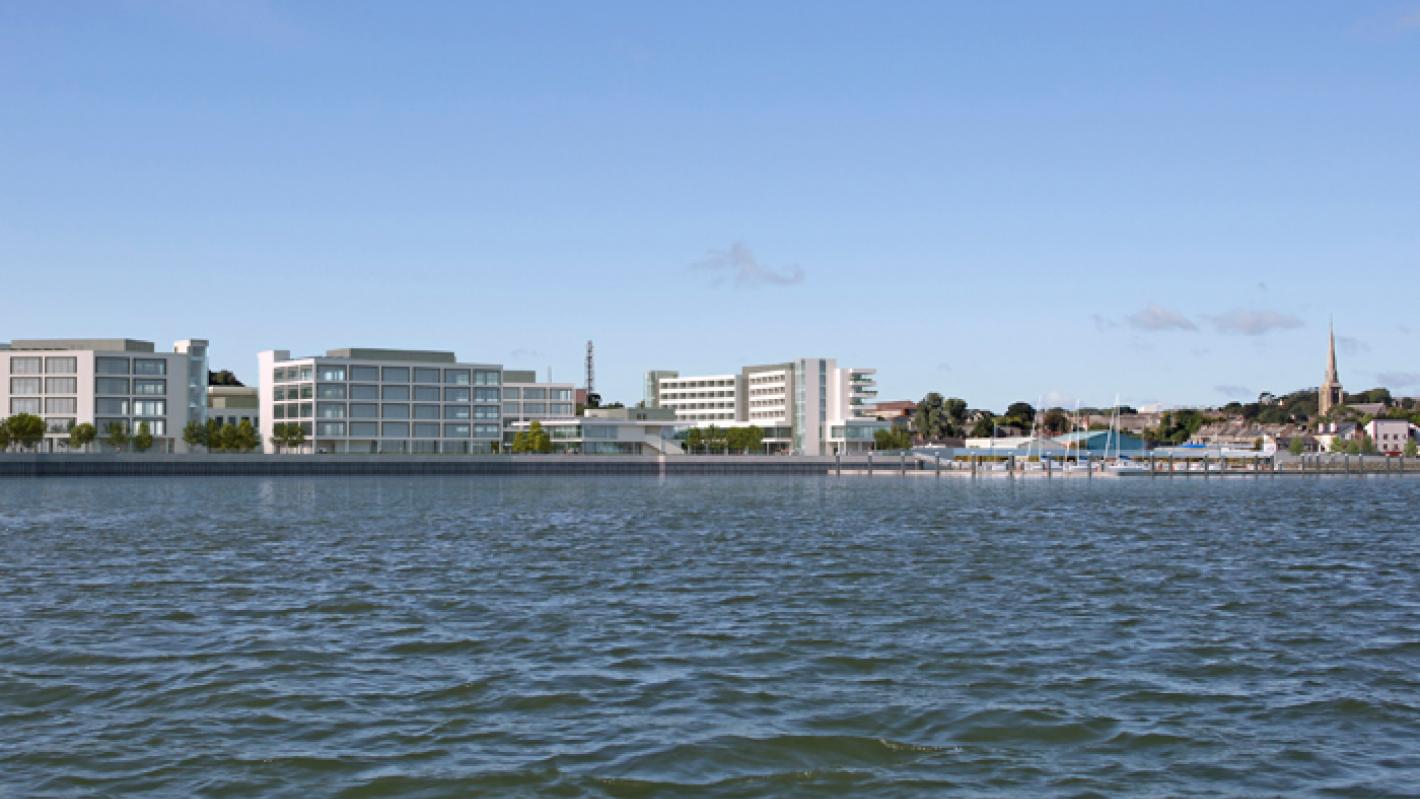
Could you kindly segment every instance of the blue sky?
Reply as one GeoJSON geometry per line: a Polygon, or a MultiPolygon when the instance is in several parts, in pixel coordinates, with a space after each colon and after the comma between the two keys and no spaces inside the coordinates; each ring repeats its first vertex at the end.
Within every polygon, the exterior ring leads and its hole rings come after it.
{"type": "Polygon", "coordinates": [[[610,399],[637,400],[645,368],[724,372],[743,364],[817,354],[879,369],[883,398],[915,398],[933,389],[991,408],[1016,400],[1210,403],[1314,385],[1321,379],[1328,314],[1336,318],[1343,383],[1420,394],[1420,321],[1414,314],[1420,248],[1420,2],[960,3],[297,3],[154,0],[85,4],[0,1],[0,271],[12,294],[0,318],[0,338],[117,334],[158,340],[210,337],[214,363],[252,379],[257,350],[376,346],[439,348],[579,380],[585,340],[597,341],[599,389],[610,399]]]}

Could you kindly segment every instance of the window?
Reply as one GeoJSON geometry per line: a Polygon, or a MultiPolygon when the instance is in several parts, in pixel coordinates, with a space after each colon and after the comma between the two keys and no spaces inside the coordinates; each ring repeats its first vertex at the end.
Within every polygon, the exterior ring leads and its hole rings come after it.
{"type": "Polygon", "coordinates": [[[345,399],[347,395],[347,388],[345,384],[336,384],[325,383],[317,385],[317,399],[345,399]]]}
{"type": "Polygon", "coordinates": [[[304,381],[310,381],[313,379],[314,369],[313,365],[307,364],[295,368],[296,373],[292,379],[304,381]]]}
{"type": "Polygon", "coordinates": [[[162,396],[166,394],[166,379],[137,379],[133,380],[133,392],[135,395],[158,396],[162,396]]]}
{"type": "Polygon", "coordinates": [[[72,375],[77,373],[77,358],[70,356],[55,356],[45,358],[45,365],[46,373],[51,374],[57,374],[72,375]]]}
{"type": "Polygon", "coordinates": [[[437,423],[416,423],[413,427],[413,433],[415,438],[438,438],[440,434],[440,425],[437,423]]]}
{"type": "Polygon", "coordinates": [[[147,425],[149,433],[155,436],[162,436],[166,435],[166,424],[164,420],[160,419],[142,419],[134,421],[133,426],[135,432],[139,425],[147,425]]]}
{"type": "Polygon", "coordinates": [[[273,418],[278,420],[285,419],[285,405],[278,404],[273,406],[273,418]]]}
{"type": "Polygon", "coordinates": [[[99,357],[95,359],[95,368],[96,374],[103,375],[125,375],[129,374],[129,362],[127,358],[99,357]]]}
{"type": "Polygon", "coordinates": [[[468,405],[448,405],[444,407],[444,415],[446,419],[455,419],[466,420],[470,418],[470,410],[468,405]]]}
{"type": "Polygon", "coordinates": [[[571,416],[574,412],[574,405],[565,403],[554,403],[550,405],[550,411],[552,415],[565,416],[571,416]]]}
{"type": "Polygon", "coordinates": [[[58,394],[77,394],[77,378],[71,377],[50,377],[45,379],[45,393],[58,394]]]}
{"type": "Polygon", "coordinates": [[[323,421],[316,424],[317,435],[322,436],[344,436],[346,426],[344,422],[331,422],[323,421]]]}
{"type": "Polygon", "coordinates": [[[419,383],[437,383],[441,382],[441,377],[440,370],[436,368],[420,368],[416,367],[413,371],[414,378],[414,382],[419,383]]]}
{"type": "Polygon", "coordinates": [[[96,393],[101,395],[105,394],[114,395],[126,395],[130,393],[129,388],[129,380],[125,378],[103,377],[96,377],[96,393]]]}
{"type": "Polygon", "coordinates": [[[408,383],[410,380],[410,369],[407,367],[384,367],[382,371],[382,378],[384,382],[391,382],[408,383]]]}
{"type": "Polygon", "coordinates": [[[469,388],[446,388],[444,391],[444,400],[447,402],[469,402],[471,397],[469,388]]]}
{"type": "Polygon", "coordinates": [[[481,402],[497,402],[500,398],[499,388],[475,388],[474,400],[481,402]]]}
{"type": "Polygon", "coordinates": [[[382,387],[382,399],[387,400],[408,401],[410,398],[410,391],[408,386],[400,386],[386,385],[382,387]]]}
{"type": "Polygon", "coordinates": [[[30,398],[12,398],[10,404],[10,411],[11,415],[23,413],[38,415],[41,411],[41,401],[39,397],[34,397],[30,398]]]}
{"type": "Polygon", "coordinates": [[[496,419],[500,416],[498,406],[481,406],[475,406],[474,416],[478,419],[496,419]]]}
{"type": "Polygon", "coordinates": [[[133,360],[133,374],[138,375],[143,375],[158,376],[167,374],[166,361],[162,359],[145,359],[139,358],[133,360]]]}
{"type": "Polygon", "coordinates": [[[415,401],[422,402],[440,402],[441,391],[438,387],[420,386],[416,386],[413,390],[413,397],[415,401]]]}
{"type": "Polygon", "coordinates": [[[385,404],[381,406],[382,410],[382,418],[393,419],[409,419],[409,406],[405,404],[385,404]]]}
{"type": "Polygon", "coordinates": [[[77,413],[77,399],[73,397],[47,397],[44,402],[45,414],[73,414],[77,413]]]}
{"type": "Polygon", "coordinates": [[[354,418],[378,418],[378,406],[374,404],[352,403],[349,407],[349,415],[354,418]]]}
{"type": "Polygon", "coordinates": [[[350,385],[350,398],[357,400],[374,400],[379,398],[379,387],[375,385],[350,385]]]}
{"type": "Polygon", "coordinates": [[[133,415],[138,416],[162,416],[166,415],[166,400],[143,399],[133,401],[133,415]]]}
{"type": "Polygon", "coordinates": [[[26,375],[37,375],[42,373],[42,357],[17,357],[10,358],[10,368],[11,374],[26,375]]]}
{"type": "Polygon", "coordinates": [[[46,424],[46,431],[50,433],[66,433],[75,425],[76,419],[72,418],[48,418],[45,420],[46,424]]]}
{"type": "Polygon", "coordinates": [[[288,414],[287,418],[311,418],[313,411],[313,404],[308,402],[299,403],[299,405],[291,404],[288,408],[288,414]]]}
{"type": "Polygon", "coordinates": [[[440,406],[436,405],[413,405],[413,417],[416,419],[432,419],[436,420],[440,418],[440,406]]]}
{"type": "Polygon", "coordinates": [[[95,427],[98,434],[102,436],[108,433],[111,427],[116,425],[121,429],[125,431],[129,431],[130,427],[127,419],[121,418],[95,418],[95,427]]]}
{"type": "Polygon", "coordinates": [[[346,370],[344,366],[334,366],[326,365],[320,366],[317,370],[317,379],[323,381],[345,381],[346,370]]]}
{"type": "Polygon", "coordinates": [[[406,422],[384,422],[382,425],[382,435],[385,437],[408,437],[409,433],[409,424],[406,422]]]}
{"type": "Polygon", "coordinates": [[[552,399],[562,401],[567,401],[569,402],[573,400],[573,390],[569,389],[557,389],[552,392],[552,399]]]}
{"type": "Polygon", "coordinates": [[[321,402],[317,404],[317,414],[319,418],[329,419],[342,418],[346,417],[346,406],[342,403],[321,402]]]}
{"type": "Polygon", "coordinates": [[[522,412],[520,403],[514,402],[505,402],[503,405],[503,410],[504,414],[515,416],[519,416],[522,412]]]}
{"type": "Polygon", "coordinates": [[[474,381],[475,385],[484,386],[498,386],[501,382],[500,373],[496,371],[489,371],[479,370],[474,372],[474,381]]]}
{"type": "Polygon", "coordinates": [[[465,386],[470,384],[470,370],[464,369],[448,369],[444,371],[444,382],[449,385],[456,385],[465,386]]]}
{"type": "MultiPolygon", "coordinates": [[[[302,399],[312,399],[314,391],[312,384],[304,384],[299,387],[299,397],[302,399]]],[[[288,391],[288,398],[294,398],[288,391]]]]}
{"type": "Polygon", "coordinates": [[[349,422],[349,432],[350,436],[364,436],[373,437],[378,435],[378,423],[374,422],[349,422]]]}
{"type": "Polygon", "coordinates": [[[542,400],[546,399],[546,390],[541,388],[526,388],[523,393],[523,399],[529,399],[542,400]]]}
{"type": "Polygon", "coordinates": [[[535,403],[524,403],[524,412],[529,415],[541,415],[546,413],[546,404],[541,402],[535,403]]]}
{"type": "Polygon", "coordinates": [[[485,438],[496,438],[500,436],[499,426],[495,424],[475,424],[473,432],[476,437],[485,438]]]}
{"type": "Polygon", "coordinates": [[[444,437],[465,438],[470,437],[471,431],[470,425],[466,423],[444,424],[444,437]]]}
{"type": "Polygon", "coordinates": [[[13,395],[37,395],[41,393],[41,378],[37,377],[12,377],[10,383],[10,393],[13,395]]]}
{"type": "Polygon", "coordinates": [[[129,401],[126,399],[110,398],[97,398],[95,402],[95,410],[96,414],[110,415],[121,415],[126,416],[129,412],[129,401]]]}
{"type": "Polygon", "coordinates": [[[514,400],[519,399],[522,395],[521,389],[514,387],[504,387],[502,395],[504,399],[510,399],[514,400]]]}
{"type": "Polygon", "coordinates": [[[377,381],[380,379],[379,368],[372,366],[351,366],[349,369],[349,378],[353,381],[377,381]]]}

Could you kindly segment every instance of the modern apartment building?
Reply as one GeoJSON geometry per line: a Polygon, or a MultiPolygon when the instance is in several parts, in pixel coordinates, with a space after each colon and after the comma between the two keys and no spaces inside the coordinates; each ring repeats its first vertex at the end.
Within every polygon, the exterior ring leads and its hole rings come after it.
{"type": "Polygon", "coordinates": [[[69,428],[84,423],[94,424],[100,439],[92,446],[103,449],[102,440],[110,426],[116,424],[132,435],[145,422],[154,439],[153,452],[183,452],[182,431],[188,421],[205,422],[207,407],[207,340],[193,339],[176,342],[172,352],[157,352],[152,342],[129,339],[35,339],[14,341],[0,347],[0,391],[4,391],[0,412],[9,417],[24,412],[44,418],[47,430],[42,450],[59,451],[66,449],[69,428]]]}
{"type": "MultiPolygon", "coordinates": [[[[661,408],[603,408],[586,410],[584,416],[543,420],[542,424],[550,439],[553,453],[599,455],[672,455],[685,454],[678,437],[689,425],[677,420],[675,412],[661,408]]],[[[514,433],[530,429],[531,421],[516,421],[509,425],[514,433]]]]}
{"type": "Polygon", "coordinates": [[[679,420],[701,426],[759,426],[764,432],[764,443],[771,449],[812,455],[871,450],[874,432],[888,425],[870,413],[870,404],[876,399],[875,369],[839,367],[834,359],[803,358],[787,362],[747,366],[735,374],[684,376],[670,369],[647,372],[644,405],[672,409],[679,420]]]}
{"type": "Polygon", "coordinates": [[[513,438],[517,431],[514,426],[519,423],[529,423],[534,420],[545,422],[553,420],[570,420],[576,418],[575,396],[576,388],[572,383],[537,382],[534,370],[504,370],[502,388],[502,416],[505,447],[511,447],[513,438]]]}
{"type": "Polygon", "coordinates": [[[265,452],[275,451],[270,439],[275,424],[299,424],[306,434],[305,451],[321,453],[494,453],[502,437],[502,366],[495,364],[459,362],[452,352],[360,348],[332,349],[323,356],[292,357],[288,350],[265,351],[259,354],[259,411],[261,436],[265,452]]]}
{"type": "Polygon", "coordinates": [[[260,429],[260,409],[259,390],[255,387],[222,385],[224,386],[208,386],[208,419],[223,425],[239,426],[243,421],[249,422],[254,429],[260,429]]]}

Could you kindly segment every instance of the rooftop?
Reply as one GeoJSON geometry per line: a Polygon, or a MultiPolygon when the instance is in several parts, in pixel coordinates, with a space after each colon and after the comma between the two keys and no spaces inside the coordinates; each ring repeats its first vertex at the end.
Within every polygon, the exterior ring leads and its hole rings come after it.
{"type": "Polygon", "coordinates": [[[326,357],[356,360],[385,361],[401,361],[435,363],[457,363],[456,354],[446,351],[435,351],[371,348],[339,348],[326,351],[326,357]]]}
{"type": "Polygon", "coordinates": [[[82,350],[89,351],[153,353],[155,349],[153,342],[123,338],[79,338],[75,339],[16,339],[9,343],[9,350],[82,350]]]}

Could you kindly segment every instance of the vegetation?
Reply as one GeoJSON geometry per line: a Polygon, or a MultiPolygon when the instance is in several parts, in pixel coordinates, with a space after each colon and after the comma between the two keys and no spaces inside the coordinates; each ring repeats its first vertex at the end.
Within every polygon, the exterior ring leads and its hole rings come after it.
{"type": "Polygon", "coordinates": [[[182,433],[182,440],[191,448],[200,446],[207,447],[209,440],[209,431],[213,422],[210,421],[205,425],[194,420],[188,422],[184,427],[182,433]]]}
{"type": "Polygon", "coordinates": [[[1157,427],[1144,431],[1144,437],[1148,442],[1178,445],[1186,442],[1208,421],[1202,412],[1192,409],[1182,409],[1162,413],[1157,427]]]}
{"type": "Polygon", "coordinates": [[[1404,446],[1403,453],[1406,457],[1417,457],[1418,451],[1417,443],[1413,438],[1407,440],[1404,446]]]}
{"type": "Polygon", "coordinates": [[[544,454],[552,452],[552,442],[550,436],[543,428],[539,421],[533,420],[527,431],[520,431],[515,434],[512,446],[512,452],[516,454],[544,454]]]}
{"type": "Polygon", "coordinates": [[[135,434],[132,439],[132,445],[135,451],[140,452],[145,452],[152,447],[154,440],[149,423],[143,420],[139,425],[135,434]]]}
{"type": "Polygon", "coordinates": [[[4,424],[8,434],[6,446],[13,443],[24,449],[33,449],[43,440],[45,429],[45,422],[40,417],[26,413],[21,413],[7,419],[4,424]]]}
{"type": "Polygon", "coordinates": [[[82,423],[69,428],[69,446],[71,449],[78,450],[86,449],[97,437],[97,431],[94,425],[89,423],[82,423]]]}
{"type": "Polygon", "coordinates": [[[876,431],[874,437],[875,450],[900,450],[910,448],[912,444],[911,435],[907,430],[895,427],[890,429],[876,431]]]}
{"type": "Polygon", "coordinates": [[[0,451],[4,451],[8,449],[12,441],[7,420],[0,420],[0,451]]]}
{"type": "Polygon", "coordinates": [[[996,424],[996,417],[990,411],[978,411],[979,415],[969,432],[969,436],[977,438],[984,438],[993,436],[996,424]]]}
{"type": "Polygon", "coordinates": [[[1298,435],[1292,437],[1288,445],[1288,450],[1291,455],[1295,456],[1299,456],[1303,454],[1305,445],[1302,436],[1298,435]]]}
{"type": "Polygon", "coordinates": [[[217,372],[208,371],[208,386],[223,386],[242,387],[244,384],[229,370],[224,369],[217,372]]]}
{"type": "Polygon", "coordinates": [[[1041,418],[1041,429],[1045,435],[1052,436],[1063,435],[1072,431],[1074,425],[1069,415],[1062,409],[1057,407],[1047,410],[1041,418]]]}
{"type": "Polygon", "coordinates": [[[237,451],[244,452],[250,452],[258,448],[260,444],[259,436],[249,420],[244,419],[237,427],[237,432],[235,442],[237,451]]]}
{"type": "Polygon", "coordinates": [[[104,442],[115,450],[121,452],[127,445],[129,441],[129,436],[124,424],[117,422],[112,422],[107,426],[105,431],[104,442]]]}
{"type": "Polygon", "coordinates": [[[998,420],[997,425],[1011,425],[1027,430],[1032,428],[1036,414],[1036,409],[1027,402],[1019,401],[1011,404],[1006,408],[1005,419],[998,420]]]}
{"type": "Polygon", "coordinates": [[[273,426],[271,440],[274,447],[279,450],[302,446],[307,441],[304,430],[299,423],[279,423],[273,426]]]}
{"type": "Polygon", "coordinates": [[[968,410],[966,401],[959,398],[945,398],[937,392],[930,392],[919,401],[911,418],[911,428],[918,438],[925,442],[939,442],[949,438],[961,436],[964,432],[968,410]]]}

